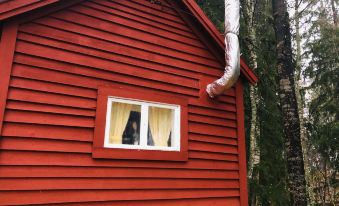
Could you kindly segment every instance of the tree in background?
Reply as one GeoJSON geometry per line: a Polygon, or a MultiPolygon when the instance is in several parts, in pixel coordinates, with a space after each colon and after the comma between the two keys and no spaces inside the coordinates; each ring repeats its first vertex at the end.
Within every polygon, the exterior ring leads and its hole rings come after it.
{"type": "MultiPolygon", "coordinates": [[[[337,15],[338,7],[338,0],[288,0],[291,4],[290,11],[295,14],[291,22],[294,27],[294,41],[295,53],[289,56],[291,66],[296,68],[289,78],[294,78],[290,84],[296,87],[296,97],[301,125],[301,129],[294,128],[301,132],[304,157],[306,161],[307,181],[308,194],[310,198],[309,205],[338,205],[338,178],[339,161],[338,156],[339,136],[338,109],[339,81],[338,76],[339,42],[338,19],[337,15]]],[[[256,164],[249,163],[249,174],[249,201],[251,205],[260,205],[265,206],[272,205],[279,206],[291,205],[287,185],[287,177],[291,172],[287,172],[286,166],[287,158],[291,158],[288,150],[284,150],[283,124],[282,117],[283,105],[279,102],[277,78],[279,79],[276,67],[278,63],[275,48],[276,44],[272,6],[272,0],[241,0],[242,8],[240,35],[241,52],[243,56],[255,71],[260,80],[257,87],[256,109],[253,108],[249,86],[245,94],[247,150],[248,160],[255,159],[254,154],[260,154],[260,162],[256,164]],[[256,145],[251,144],[251,134],[254,134],[252,128],[256,128],[256,145]],[[257,66],[253,62],[255,52],[257,66]],[[253,127],[254,118],[257,126],[253,127]],[[255,147],[258,152],[251,152],[255,147]],[[255,111],[257,118],[253,117],[255,111]]],[[[223,29],[224,8],[224,0],[196,0],[222,33],[223,29]]],[[[298,190],[291,190],[292,193],[299,194],[298,190]]],[[[301,149],[299,146],[298,152],[299,156],[301,149]]],[[[286,26],[285,33],[289,31],[286,26]]]]}
{"type": "Polygon", "coordinates": [[[310,0],[307,4],[305,0],[294,0],[294,2],[289,2],[293,4],[293,16],[290,23],[294,26],[292,30],[295,52],[295,71],[294,75],[295,81],[295,88],[298,110],[299,117],[300,123],[300,133],[302,148],[304,164],[305,176],[307,187],[307,193],[309,205],[313,205],[315,201],[314,200],[314,185],[312,179],[310,166],[312,159],[308,157],[312,156],[312,150],[310,147],[310,143],[308,139],[306,130],[305,125],[305,119],[304,110],[306,106],[305,101],[304,87],[302,71],[304,67],[304,62],[302,56],[302,31],[307,24],[307,22],[304,26],[303,18],[308,12],[308,8],[317,0],[310,0]]]}
{"type": "MultiPolygon", "coordinates": [[[[249,178],[251,196],[257,195],[259,199],[257,205],[269,206],[267,205],[285,206],[289,204],[286,182],[286,168],[285,159],[283,153],[283,136],[281,112],[279,106],[278,89],[276,80],[278,72],[274,69],[276,64],[275,43],[271,2],[270,0],[252,0],[256,6],[257,12],[255,16],[256,38],[257,46],[256,46],[258,66],[256,73],[261,81],[257,84],[259,98],[258,103],[258,120],[260,127],[259,138],[260,158],[260,162],[257,168],[259,173],[259,184],[249,178]]],[[[248,43],[245,39],[242,44],[242,50],[245,58],[249,61],[247,47],[244,45],[248,43]]],[[[247,37],[246,31],[243,31],[241,38],[244,39],[247,37]]],[[[251,115],[250,110],[246,114],[251,115]]],[[[247,25],[243,25],[243,28],[247,25]]]]}
{"type": "Polygon", "coordinates": [[[339,197],[338,186],[339,188],[339,179],[338,175],[339,165],[339,73],[339,32],[337,16],[337,8],[338,4],[333,0],[323,0],[319,2],[306,1],[312,5],[308,8],[310,29],[305,35],[306,40],[304,58],[308,60],[308,64],[305,69],[304,74],[310,83],[307,88],[308,96],[308,106],[307,127],[309,139],[311,143],[312,155],[308,158],[312,159],[311,174],[314,184],[315,201],[317,205],[338,205],[339,197]]]}
{"type": "MultiPolygon", "coordinates": [[[[259,184],[259,173],[257,168],[260,162],[260,153],[259,140],[260,134],[258,117],[257,114],[259,97],[257,85],[250,85],[249,92],[249,99],[251,114],[250,119],[249,146],[248,171],[248,178],[255,184],[259,184]]],[[[260,11],[257,3],[252,0],[241,0],[242,10],[242,18],[245,25],[244,29],[245,33],[243,40],[247,41],[244,45],[248,54],[248,63],[250,67],[254,72],[257,70],[258,64],[257,60],[258,56],[257,51],[257,41],[256,32],[257,18],[253,18],[258,16],[260,11]]],[[[250,205],[258,205],[259,203],[258,197],[254,191],[250,191],[250,205]]]]}
{"type": "Polygon", "coordinates": [[[300,134],[300,125],[297,102],[295,91],[294,73],[295,67],[293,64],[293,60],[291,34],[289,20],[289,15],[287,9],[287,5],[285,0],[272,0],[272,5],[274,20],[274,25],[276,40],[277,67],[279,87],[280,106],[282,111],[285,145],[287,168],[288,186],[291,204],[297,206],[307,206],[307,198],[305,176],[300,134]]]}
{"type": "Polygon", "coordinates": [[[260,80],[259,84],[249,89],[246,107],[248,116],[248,141],[247,141],[249,148],[248,152],[249,186],[249,196],[251,205],[288,205],[288,201],[286,189],[286,173],[282,144],[283,144],[281,114],[278,102],[276,78],[277,74],[274,68],[276,63],[276,59],[274,47],[275,45],[271,7],[271,1],[242,0],[242,16],[243,23],[241,29],[241,46],[243,55],[249,64],[254,69],[260,80]]]}
{"type": "Polygon", "coordinates": [[[213,22],[219,30],[220,31],[223,33],[224,31],[224,10],[225,6],[224,4],[224,0],[195,0],[204,12],[213,22]]]}
{"type": "MultiPolygon", "coordinates": [[[[258,158],[250,157],[254,154],[259,155],[260,163],[256,164],[252,171],[256,175],[249,177],[249,201],[251,205],[261,205],[266,206],[270,205],[283,206],[289,205],[286,187],[286,166],[283,154],[283,137],[281,116],[281,112],[279,108],[279,101],[277,93],[277,82],[276,84],[277,73],[275,69],[276,60],[275,51],[275,42],[271,4],[270,0],[247,0],[242,2],[241,13],[240,42],[242,55],[251,66],[254,69],[252,60],[256,53],[257,68],[255,71],[261,82],[256,86],[257,90],[256,104],[257,108],[253,110],[253,105],[250,100],[250,92],[248,86],[245,97],[246,132],[248,151],[248,160],[258,158]],[[257,144],[254,148],[250,141],[251,122],[254,119],[257,121],[255,128],[257,144]],[[254,35],[250,39],[248,34],[250,30],[255,31],[254,35]],[[246,7],[245,2],[250,5],[247,14],[244,10],[246,7]],[[245,19],[246,14],[253,15],[249,21],[245,19]],[[250,145],[255,149],[257,153],[251,152],[250,145]],[[257,119],[253,117],[253,111],[257,112],[257,119]]],[[[197,2],[205,12],[218,27],[221,32],[223,31],[224,21],[224,0],[197,0],[197,2]]]]}

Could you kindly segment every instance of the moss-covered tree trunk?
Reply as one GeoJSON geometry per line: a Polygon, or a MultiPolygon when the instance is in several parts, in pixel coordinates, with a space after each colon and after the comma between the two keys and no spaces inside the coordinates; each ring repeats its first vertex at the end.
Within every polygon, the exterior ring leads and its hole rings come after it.
{"type": "Polygon", "coordinates": [[[293,206],[307,206],[307,200],[305,176],[300,135],[300,124],[296,96],[295,92],[294,73],[295,69],[292,60],[292,54],[291,35],[289,23],[289,19],[286,2],[285,0],[272,0],[272,4],[274,20],[274,26],[276,39],[277,69],[279,85],[279,92],[280,104],[282,112],[285,143],[285,149],[287,165],[288,184],[290,195],[290,199],[293,206]]]}
{"type": "Polygon", "coordinates": [[[314,205],[314,186],[311,175],[311,171],[309,159],[308,155],[309,153],[309,144],[306,131],[304,119],[304,110],[305,106],[304,101],[304,96],[302,92],[301,78],[302,64],[301,43],[300,20],[303,13],[299,9],[302,0],[295,0],[294,11],[295,38],[295,45],[296,51],[295,64],[296,68],[295,77],[295,87],[300,123],[300,132],[303,155],[304,163],[305,176],[307,187],[306,186],[308,198],[310,205],[314,205]]]}
{"type": "MultiPolygon", "coordinates": [[[[256,86],[251,85],[249,94],[250,98],[250,108],[251,112],[250,121],[250,145],[248,167],[248,176],[251,181],[259,184],[259,172],[255,169],[260,162],[260,148],[258,143],[260,135],[259,127],[259,123],[257,114],[259,97],[258,90],[256,86]]],[[[257,68],[258,63],[257,62],[256,41],[256,31],[255,27],[256,23],[254,20],[254,16],[256,15],[255,4],[255,0],[241,0],[242,12],[244,20],[246,27],[245,29],[246,33],[246,45],[245,45],[249,55],[249,59],[248,62],[250,67],[255,71],[257,68]]],[[[258,197],[254,191],[250,191],[250,205],[255,206],[259,205],[258,197]]]]}

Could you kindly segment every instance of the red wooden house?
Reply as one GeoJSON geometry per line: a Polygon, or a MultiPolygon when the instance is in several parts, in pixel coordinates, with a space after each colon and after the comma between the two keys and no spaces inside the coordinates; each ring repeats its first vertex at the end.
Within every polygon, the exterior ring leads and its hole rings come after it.
{"type": "Polygon", "coordinates": [[[244,133],[243,92],[243,81],[256,82],[256,77],[241,59],[241,76],[236,85],[216,99],[210,99],[205,92],[206,85],[222,75],[224,66],[223,38],[193,0],[127,0],[19,0],[5,1],[1,0],[0,7],[1,37],[0,48],[0,205],[62,205],[167,206],[171,205],[180,206],[196,205],[201,206],[226,206],[247,205],[246,159],[244,133]]]}

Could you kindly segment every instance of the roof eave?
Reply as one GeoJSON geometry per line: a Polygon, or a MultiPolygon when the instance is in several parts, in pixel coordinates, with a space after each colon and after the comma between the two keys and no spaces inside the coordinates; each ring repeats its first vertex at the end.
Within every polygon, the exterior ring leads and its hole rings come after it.
{"type": "Polygon", "coordinates": [[[24,13],[43,7],[54,3],[59,1],[61,0],[45,0],[43,1],[25,2],[22,3],[15,6],[14,4],[13,6],[13,1],[3,1],[0,6],[0,21],[6,20],[7,19],[24,13]],[[13,8],[9,10],[6,10],[6,6],[7,7],[13,8]]]}

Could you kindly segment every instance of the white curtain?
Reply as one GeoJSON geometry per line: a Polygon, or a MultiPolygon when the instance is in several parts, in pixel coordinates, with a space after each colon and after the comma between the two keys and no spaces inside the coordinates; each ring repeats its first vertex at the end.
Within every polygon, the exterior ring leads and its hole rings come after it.
{"type": "Polygon", "coordinates": [[[168,141],[172,128],[172,110],[170,109],[161,108],[153,107],[149,107],[149,124],[153,139],[154,145],[155,146],[168,146],[168,141]]]}
{"type": "Polygon", "coordinates": [[[111,114],[110,131],[109,139],[109,143],[114,144],[122,144],[122,136],[127,123],[130,115],[131,110],[133,105],[124,103],[114,102],[112,104],[111,114]]]}

